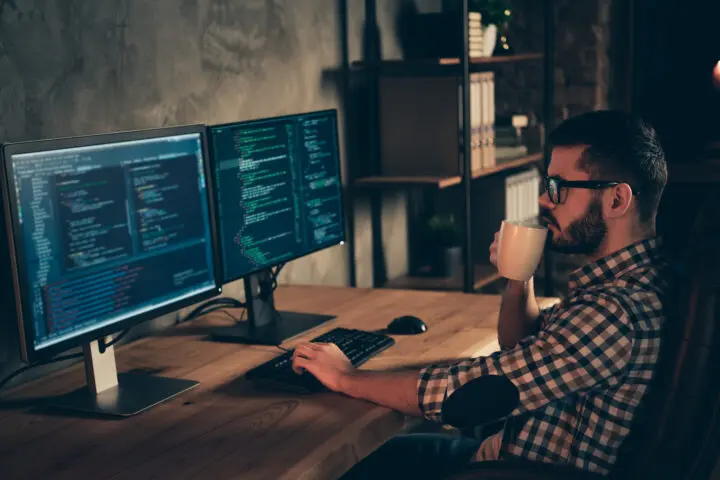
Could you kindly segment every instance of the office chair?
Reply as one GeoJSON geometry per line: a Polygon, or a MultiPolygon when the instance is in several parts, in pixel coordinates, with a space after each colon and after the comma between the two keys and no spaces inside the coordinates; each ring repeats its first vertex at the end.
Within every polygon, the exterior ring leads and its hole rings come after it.
{"type": "Polygon", "coordinates": [[[526,461],[496,461],[473,464],[464,472],[451,476],[445,480],[506,480],[632,479],[642,478],[684,480],[709,479],[720,454],[720,220],[716,211],[720,203],[720,195],[714,193],[705,203],[697,218],[684,252],[673,262],[677,276],[673,284],[664,347],[651,388],[640,407],[629,436],[623,444],[613,471],[606,477],[569,467],[526,461]]]}

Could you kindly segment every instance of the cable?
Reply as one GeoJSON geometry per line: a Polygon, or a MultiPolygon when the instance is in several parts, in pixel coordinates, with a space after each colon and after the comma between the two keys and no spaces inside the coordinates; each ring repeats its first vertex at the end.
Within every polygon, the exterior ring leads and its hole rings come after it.
{"type": "Polygon", "coordinates": [[[217,308],[221,311],[220,312],[231,318],[232,320],[236,322],[240,322],[244,320],[246,309],[243,309],[243,311],[240,317],[241,318],[237,318],[228,312],[227,309],[223,308],[217,308]]]}
{"type": "Polygon", "coordinates": [[[192,316],[188,315],[182,322],[192,319],[196,318],[200,316],[206,315],[212,312],[219,311],[224,311],[228,308],[232,308],[230,306],[222,305],[215,305],[208,308],[194,313],[192,316]]]}
{"type": "Polygon", "coordinates": [[[0,381],[0,390],[11,380],[22,373],[38,366],[45,365],[67,360],[81,358],[85,355],[81,352],[73,354],[70,354],[38,362],[24,366],[13,372],[6,377],[0,381]]]}
{"type": "Polygon", "coordinates": [[[116,337],[105,345],[106,348],[110,347],[116,344],[117,343],[124,337],[129,333],[130,329],[125,329],[116,337]]]}
{"type": "MultiPolygon", "coordinates": [[[[228,308],[242,308],[247,309],[247,304],[231,297],[219,297],[208,301],[198,306],[183,318],[178,317],[176,324],[184,323],[216,310],[222,310],[228,308]]],[[[281,262],[274,269],[270,269],[271,288],[270,293],[274,292],[278,287],[278,277],[281,271],[286,264],[281,262]]]]}
{"type": "Polygon", "coordinates": [[[106,349],[114,345],[118,342],[125,336],[129,333],[130,329],[125,329],[116,337],[106,344],[103,338],[98,339],[99,349],[99,353],[104,354],[106,349]]]}
{"type": "Polygon", "coordinates": [[[234,308],[245,308],[245,303],[234,298],[230,297],[220,297],[208,301],[198,306],[195,310],[201,310],[212,307],[217,306],[229,307],[234,308]]]}
{"type": "Polygon", "coordinates": [[[236,299],[229,297],[220,297],[208,301],[200,305],[194,309],[187,315],[183,318],[178,317],[177,324],[183,323],[216,310],[228,308],[246,308],[246,304],[236,299]]]}
{"type": "MultiPolygon", "coordinates": [[[[200,305],[193,310],[183,319],[178,319],[177,324],[182,323],[201,315],[209,313],[216,310],[221,310],[236,321],[238,320],[229,313],[224,310],[229,307],[242,308],[247,309],[246,304],[236,299],[229,297],[220,297],[208,301],[200,305]]],[[[22,373],[35,367],[73,359],[83,358],[84,354],[81,352],[38,362],[24,366],[15,371],[0,381],[0,391],[11,380],[22,373]]],[[[104,353],[106,349],[114,345],[129,333],[129,329],[126,329],[111,341],[105,344],[102,338],[99,342],[99,349],[100,353],[104,353]]],[[[274,270],[271,269],[271,291],[275,291],[278,287],[278,276],[286,263],[281,263],[276,266],[274,270]]],[[[273,310],[278,320],[282,320],[281,314],[273,306],[273,310]]],[[[275,346],[279,349],[289,354],[292,351],[279,346],[275,346]]],[[[245,310],[240,319],[241,321],[245,315],[245,310]]]]}
{"type": "MultiPolygon", "coordinates": [[[[83,358],[85,353],[79,352],[74,354],[70,354],[50,359],[37,362],[32,364],[26,365],[16,370],[0,381],[0,390],[11,380],[22,373],[35,367],[59,362],[72,359],[83,358]]],[[[130,329],[125,329],[116,337],[107,343],[104,343],[104,339],[99,339],[99,350],[101,354],[105,352],[107,348],[113,346],[129,333],[130,329]]]]}
{"type": "Polygon", "coordinates": [[[274,292],[278,287],[278,278],[281,271],[287,263],[281,263],[276,266],[274,272],[271,268],[271,282],[272,288],[270,289],[274,292]]]}
{"type": "MultiPolygon", "coordinates": [[[[281,263],[276,266],[274,271],[270,269],[271,285],[270,296],[278,287],[278,277],[280,272],[286,264],[285,263],[281,263]]],[[[269,307],[271,308],[275,318],[280,324],[283,320],[279,311],[275,307],[273,301],[273,305],[269,307]]],[[[269,302],[267,301],[262,303],[262,309],[266,308],[269,302]]]]}

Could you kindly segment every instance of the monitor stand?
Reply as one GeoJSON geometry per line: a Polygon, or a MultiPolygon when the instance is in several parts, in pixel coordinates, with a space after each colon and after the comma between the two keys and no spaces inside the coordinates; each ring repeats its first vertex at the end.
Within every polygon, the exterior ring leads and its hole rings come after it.
{"type": "Polygon", "coordinates": [[[245,293],[248,322],[238,322],[235,326],[214,328],[210,335],[212,339],[220,341],[267,345],[279,345],[284,341],[307,331],[315,327],[335,318],[336,316],[307,313],[277,311],[274,306],[272,279],[269,269],[244,278],[245,293]]]}
{"type": "Polygon", "coordinates": [[[118,373],[116,368],[114,346],[109,346],[101,354],[100,341],[93,341],[83,347],[85,359],[87,386],[47,401],[47,406],[54,409],[66,410],[97,415],[126,417],[134,415],[195,387],[199,382],[190,380],[162,377],[139,373],[118,373]]]}

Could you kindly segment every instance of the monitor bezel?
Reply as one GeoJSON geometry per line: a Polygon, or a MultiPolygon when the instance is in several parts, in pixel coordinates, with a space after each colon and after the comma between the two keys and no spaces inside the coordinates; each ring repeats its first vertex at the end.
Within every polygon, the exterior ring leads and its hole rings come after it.
{"type": "Polygon", "coordinates": [[[222,266],[219,240],[216,220],[214,186],[214,174],[208,149],[206,124],[192,124],[161,128],[108,133],[20,142],[4,143],[0,148],[2,196],[5,211],[6,231],[8,239],[12,280],[15,302],[15,314],[19,331],[21,356],[24,361],[30,363],[51,358],[60,353],[116,332],[150,320],[212,297],[222,293],[222,266]],[[98,145],[175,136],[185,134],[200,134],[206,184],[206,193],[210,226],[212,261],[214,269],[214,286],[189,297],[161,307],[155,308],[117,322],[37,350],[34,344],[35,335],[29,300],[24,287],[27,278],[24,252],[18,215],[18,200],[14,186],[12,156],[16,154],[34,153],[43,151],[93,146],[98,145]]]}
{"type": "MultiPolygon", "coordinates": [[[[337,241],[292,257],[280,263],[284,264],[339,245],[343,245],[347,240],[347,226],[345,196],[345,189],[341,156],[341,148],[339,134],[339,117],[337,108],[328,109],[261,118],[211,125],[206,125],[210,156],[210,161],[213,171],[213,175],[216,175],[216,158],[214,152],[214,143],[212,139],[212,134],[214,129],[233,127],[268,121],[279,121],[299,117],[332,113],[335,121],[335,142],[337,149],[338,172],[340,183],[340,196],[342,227],[342,238],[337,241]]],[[[223,286],[278,265],[278,263],[271,264],[248,271],[239,276],[227,277],[225,273],[225,260],[221,258],[223,286]]],[[[220,188],[218,184],[215,193],[216,211],[217,215],[216,222],[218,230],[218,239],[221,250],[221,257],[225,253],[223,242],[223,235],[220,214],[221,207],[220,198],[220,188]]]]}

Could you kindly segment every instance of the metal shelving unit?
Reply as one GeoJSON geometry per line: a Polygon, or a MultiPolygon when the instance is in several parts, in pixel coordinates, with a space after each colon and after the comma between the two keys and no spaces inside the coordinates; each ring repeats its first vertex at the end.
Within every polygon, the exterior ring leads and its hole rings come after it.
{"type": "MultiPolygon", "coordinates": [[[[375,0],[365,0],[364,62],[354,62],[348,66],[349,74],[364,74],[367,91],[367,112],[371,127],[367,139],[368,152],[375,174],[355,179],[352,183],[353,190],[364,189],[370,195],[372,215],[374,274],[374,287],[450,290],[459,289],[467,293],[474,292],[500,278],[489,265],[474,265],[473,256],[471,186],[475,180],[514,171],[543,163],[550,153],[546,141],[544,151],[500,163],[494,167],[473,172],[471,168],[471,143],[470,120],[470,74],[489,70],[508,63],[534,61],[544,61],[543,115],[546,135],[552,129],[554,121],[554,0],[544,0],[545,23],[544,52],[470,59],[469,54],[469,27],[468,0],[462,0],[458,21],[462,23],[462,57],[408,61],[402,60],[382,61],[380,52],[375,0]],[[463,151],[457,151],[464,159],[462,175],[442,176],[388,176],[381,173],[381,155],[379,137],[379,78],[384,76],[454,76],[460,78],[462,87],[463,151]],[[385,276],[384,253],[382,249],[381,192],[390,188],[406,189],[411,197],[419,192],[421,197],[431,190],[461,187],[463,194],[462,225],[464,233],[462,245],[463,268],[462,277],[430,278],[405,276],[388,280],[385,276]]],[[[552,296],[552,259],[548,251],[545,257],[544,295],[552,296]]]]}

